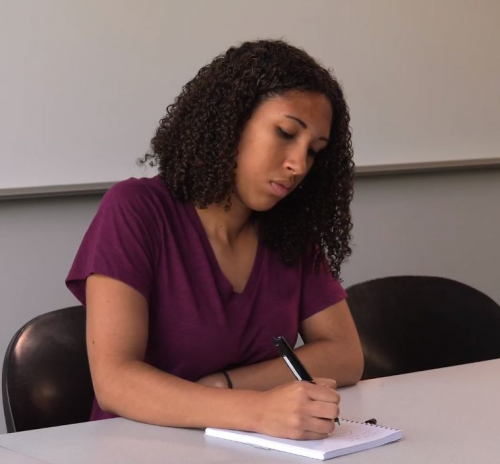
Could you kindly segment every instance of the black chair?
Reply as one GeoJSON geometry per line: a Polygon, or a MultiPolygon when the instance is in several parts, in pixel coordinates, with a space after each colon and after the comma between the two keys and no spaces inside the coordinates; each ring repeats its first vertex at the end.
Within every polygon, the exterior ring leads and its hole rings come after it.
{"type": "Polygon", "coordinates": [[[53,311],[34,318],[18,330],[8,346],[3,364],[2,381],[3,406],[8,433],[87,421],[89,420],[94,395],[87,356],[85,334],[86,314],[84,306],[76,306],[53,311]]]}
{"type": "Polygon", "coordinates": [[[363,379],[367,379],[500,358],[500,306],[483,293],[463,283],[440,277],[414,276],[397,276],[377,279],[357,284],[347,288],[348,302],[361,339],[365,360],[363,379]]]}

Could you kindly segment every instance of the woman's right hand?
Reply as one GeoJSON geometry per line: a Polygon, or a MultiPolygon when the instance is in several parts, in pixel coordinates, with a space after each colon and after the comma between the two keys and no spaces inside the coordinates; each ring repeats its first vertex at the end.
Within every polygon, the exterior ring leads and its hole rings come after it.
{"type": "Polygon", "coordinates": [[[340,397],[335,390],[336,384],[334,380],[328,379],[315,379],[315,383],[303,381],[297,381],[276,387],[263,393],[262,409],[258,426],[258,432],[277,437],[300,440],[323,439],[330,435],[333,431],[335,426],[334,419],[338,417],[340,397]]]}

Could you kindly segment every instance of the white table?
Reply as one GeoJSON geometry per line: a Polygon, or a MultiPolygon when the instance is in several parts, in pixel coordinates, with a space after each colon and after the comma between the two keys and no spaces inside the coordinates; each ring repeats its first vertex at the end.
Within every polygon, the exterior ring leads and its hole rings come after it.
{"type": "MultiPolygon", "coordinates": [[[[379,424],[403,429],[403,440],[386,446],[342,457],[335,461],[347,464],[365,463],[376,464],[381,463],[428,464],[432,463],[473,464],[500,464],[500,360],[495,360],[459,366],[360,382],[357,386],[342,389],[341,416],[360,421],[375,417],[379,424]]],[[[230,464],[313,463],[318,461],[274,451],[258,449],[251,446],[205,436],[202,431],[152,426],[118,418],[109,420],[10,434],[0,435],[0,446],[31,456],[51,464],[230,464]]]]}
{"type": "Polygon", "coordinates": [[[0,447],[0,463],[3,464],[44,464],[44,462],[26,455],[4,448],[0,447]]]}

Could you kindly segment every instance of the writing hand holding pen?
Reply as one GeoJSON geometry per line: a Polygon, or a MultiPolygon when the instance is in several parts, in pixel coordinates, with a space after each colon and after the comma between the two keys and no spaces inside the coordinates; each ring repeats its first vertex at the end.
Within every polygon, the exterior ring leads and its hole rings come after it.
{"type": "Polygon", "coordinates": [[[335,390],[336,382],[330,379],[317,379],[317,384],[305,381],[289,382],[259,393],[260,398],[254,407],[259,418],[258,422],[255,426],[255,431],[268,435],[298,440],[317,440],[324,439],[331,435],[335,428],[334,418],[338,416],[340,397],[335,390]]]}
{"type": "MultiPolygon", "coordinates": [[[[315,383],[313,378],[305,368],[286,341],[282,335],[273,339],[273,342],[289,368],[295,376],[297,380],[310,382],[311,383],[315,383]]],[[[333,420],[340,426],[340,421],[338,417],[333,420]]]]}

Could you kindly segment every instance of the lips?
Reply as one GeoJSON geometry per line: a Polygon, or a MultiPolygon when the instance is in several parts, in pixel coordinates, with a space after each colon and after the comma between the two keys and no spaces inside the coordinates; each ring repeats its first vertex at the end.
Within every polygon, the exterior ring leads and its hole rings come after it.
{"type": "Polygon", "coordinates": [[[292,183],[290,182],[277,182],[271,181],[271,187],[273,191],[277,196],[284,197],[291,191],[292,183]]]}
{"type": "Polygon", "coordinates": [[[293,181],[291,180],[277,180],[272,182],[282,186],[287,189],[291,189],[293,185],[293,181]]]}

